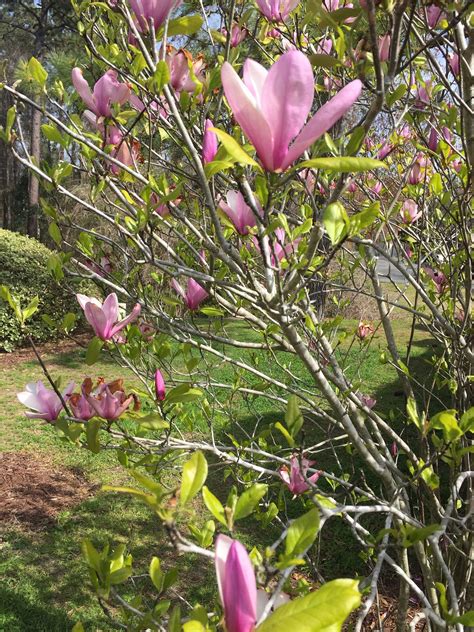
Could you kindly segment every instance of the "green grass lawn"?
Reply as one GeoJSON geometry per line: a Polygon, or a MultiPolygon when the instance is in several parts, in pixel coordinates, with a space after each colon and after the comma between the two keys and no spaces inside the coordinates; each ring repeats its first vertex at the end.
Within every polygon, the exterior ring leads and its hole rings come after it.
{"type": "MultiPolygon", "coordinates": [[[[90,590],[88,572],[80,552],[80,542],[87,536],[100,546],[108,541],[126,542],[136,561],[136,573],[146,573],[151,555],[158,555],[166,561],[170,551],[158,520],[138,501],[129,497],[99,491],[103,483],[123,483],[125,475],[112,450],[95,455],[64,442],[53,427],[25,418],[16,396],[26,383],[41,378],[41,370],[35,361],[27,360],[15,365],[4,367],[0,360],[0,448],[2,452],[25,452],[50,459],[54,467],[69,468],[83,476],[98,489],[90,498],[62,512],[51,527],[38,531],[17,527],[5,527],[1,535],[0,577],[0,629],[9,632],[39,631],[56,632],[70,629],[80,619],[86,630],[113,630],[90,590]]],[[[378,409],[385,413],[403,409],[404,401],[393,368],[379,361],[384,339],[377,338],[370,350],[361,353],[358,343],[350,346],[344,341],[338,354],[345,355],[348,368],[368,388],[360,389],[376,397],[378,409]]],[[[333,576],[355,574],[361,564],[357,550],[348,549],[346,528],[336,522],[329,536],[323,536],[318,555],[318,563],[323,571],[333,576]]],[[[235,428],[219,427],[220,437],[227,432],[252,431],[257,419],[262,426],[281,417],[282,411],[267,400],[252,400],[236,397],[232,401],[235,428]]],[[[192,601],[209,602],[215,593],[212,569],[200,560],[198,565],[191,559],[182,557],[182,585],[192,601]]],[[[55,377],[61,376],[63,383],[74,379],[78,384],[82,380],[84,351],[74,350],[46,356],[48,367],[55,377]]],[[[432,343],[425,332],[417,331],[413,353],[413,371],[427,377],[427,360],[430,356],[432,343]]],[[[95,377],[103,374],[108,380],[127,373],[102,359],[87,372],[95,377]]],[[[234,370],[229,363],[216,363],[214,378],[223,383],[234,377],[234,370]]],[[[398,344],[402,351],[406,346],[409,334],[406,322],[400,321],[394,323],[398,344]]],[[[259,365],[262,371],[277,375],[279,369],[271,358],[262,355],[259,365]]],[[[295,360],[286,361],[297,378],[305,379],[303,367],[295,360]]],[[[331,460],[323,454],[319,457],[320,467],[332,470],[331,460]]],[[[242,538],[251,542],[252,530],[261,527],[249,523],[242,538]]],[[[250,359],[248,353],[234,348],[231,356],[250,359]]],[[[357,322],[345,321],[341,328],[352,332],[357,322]]],[[[214,471],[209,484],[219,486],[219,471],[214,471]]],[[[243,335],[240,324],[230,323],[233,333],[243,335]]],[[[198,424],[194,430],[201,433],[205,428],[198,424]]]]}

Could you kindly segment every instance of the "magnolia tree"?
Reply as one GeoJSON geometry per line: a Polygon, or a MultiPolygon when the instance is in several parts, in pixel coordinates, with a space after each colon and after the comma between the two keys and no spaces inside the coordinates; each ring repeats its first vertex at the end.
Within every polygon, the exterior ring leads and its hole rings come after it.
{"type": "MultiPolygon", "coordinates": [[[[117,368],[94,385],[85,368],[65,390],[47,371],[48,383],[29,384],[19,397],[32,416],[52,423],[70,441],[89,450],[113,449],[135,485],[114,489],[141,498],[155,514],[176,553],[199,556],[216,568],[215,604],[198,608],[172,591],[174,569],[165,572],[156,556],[149,561],[155,593],[123,597],[135,572],[125,547],[96,551],[93,541],[83,543],[93,585],[104,608],[128,629],[201,630],[223,627],[229,632],[339,630],[349,615],[354,630],[361,630],[385,576],[398,584],[398,630],[415,629],[420,620],[427,630],[461,629],[474,625],[472,594],[473,537],[472,494],[471,324],[470,203],[474,155],[472,6],[460,2],[427,4],[414,1],[262,0],[193,5],[163,0],[73,1],[88,65],[71,69],[71,86],[48,82],[48,70],[32,58],[25,71],[42,96],[36,103],[21,91],[21,84],[3,87],[16,101],[2,133],[18,160],[42,183],[42,204],[59,250],[49,262],[51,273],[66,287],[72,274],[93,281],[97,291],[76,297],[93,332],[85,359],[90,366],[104,353],[116,359],[117,368]],[[318,537],[329,538],[337,520],[348,523],[347,534],[365,554],[367,572],[357,578],[325,580],[318,568],[318,537]],[[44,135],[62,158],[51,164],[34,162],[21,130],[26,105],[42,109],[44,135]],[[390,409],[363,374],[372,345],[402,391],[406,406],[390,409]],[[345,309],[356,295],[376,307],[377,316],[361,313],[359,326],[341,329],[345,309]],[[424,368],[412,360],[414,335],[421,329],[433,345],[424,368]],[[403,313],[409,340],[406,352],[397,344],[394,322],[403,313]],[[388,265],[392,270],[383,285],[379,270],[388,265]],[[412,598],[418,607],[414,620],[407,614],[412,598]],[[306,573],[299,582],[293,570],[306,564],[306,573]]],[[[24,321],[35,305],[23,310],[5,288],[4,293],[24,321]]],[[[70,330],[75,315],[68,315],[60,327],[70,330]]]]}

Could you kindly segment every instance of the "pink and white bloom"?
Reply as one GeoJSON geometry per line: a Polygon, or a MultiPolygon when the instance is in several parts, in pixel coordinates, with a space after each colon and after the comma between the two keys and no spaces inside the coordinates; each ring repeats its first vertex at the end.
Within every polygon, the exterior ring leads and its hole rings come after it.
{"type": "Polygon", "coordinates": [[[203,139],[202,158],[204,164],[206,164],[213,161],[217,153],[218,149],[218,142],[216,134],[211,130],[214,126],[210,119],[206,119],[205,124],[203,139]]]}
{"type": "Polygon", "coordinates": [[[192,94],[196,91],[197,83],[191,78],[190,67],[191,65],[195,79],[201,82],[204,80],[203,74],[204,68],[204,59],[200,56],[194,59],[190,53],[184,49],[176,50],[172,46],[168,46],[165,60],[168,65],[170,72],[170,84],[177,93],[186,92],[192,94]]]}
{"type": "Polygon", "coordinates": [[[290,469],[286,466],[282,466],[279,471],[281,477],[291,492],[295,495],[301,494],[308,490],[311,486],[308,482],[314,484],[316,483],[320,476],[320,472],[315,473],[309,477],[307,477],[307,469],[315,463],[307,459],[303,455],[300,459],[297,455],[293,455],[290,460],[290,469]]]}
{"type": "Polygon", "coordinates": [[[370,409],[371,409],[376,405],[377,401],[376,399],[370,396],[365,394],[357,393],[358,398],[364,406],[365,406],[370,409]]]}
{"type": "Polygon", "coordinates": [[[392,143],[388,142],[384,142],[379,151],[378,152],[377,157],[382,160],[383,159],[389,155],[393,150],[394,149],[394,145],[392,143]]]}
{"type": "Polygon", "coordinates": [[[88,108],[98,117],[108,117],[112,116],[111,105],[114,103],[123,104],[129,99],[131,94],[129,86],[125,83],[120,83],[117,78],[117,72],[113,70],[109,70],[95,83],[92,93],[88,83],[84,78],[81,68],[75,67],[72,71],[72,81],[76,90],[88,108]]]}
{"type": "Polygon", "coordinates": [[[426,17],[427,23],[430,29],[435,29],[437,26],[441,18],[443,12],[441,8],[433,4],[426,7],[426,17]]]}
{"type": "Polygon", "coordinates": [[[219,535],[216,540],[215,551],[215,562],[216,574],[220,598],[224,609],[225,624],[227,632],[252,632],[255,628],[257,617],[257,592],[255,575],[251,561],[245,548],[240,542],[223,535],[219,535]]]}
{"type": "Polygon", "coordinates": [[[69,400],[69,406],[74,417],[83,421],[88,421],[96,415],[96,412],[89,402],[88,397],[92,390],[92,381],[90,377],[88,377],[83,382],[81,386],[81,393],[73,393],[69,400]]]}
{"type": "MultiPolygon", "coordinates": [[[[245,27],[241,27],[237,22],[233,22],[231,30],[230,43],[231,48],[236,48],[246,37],[248,33],[247,29],[245,27]]],[[[221,32],[227,38],[227,29],[223,28],[222,27],[221,32]]]]}
{"type": "Polygon", "coordinates": [[[428,147],[431,151],[436,152],[438,147],[439,137],[437,130],[433,127],[432,126],[430,133],[428,141],[428,147]]]}
{"type": "Polygon", "coordinates": [[[413,223],[422,216],[422,211],[418,210],[418,206],[416,202],[412,199],[406,199],[401,208],[400,213],[403,223],[407,224],[411,224],[413,223]]]}
{"type": "Polygon", "coordinates": [[[386,62],[389,58],[390,49],[391,37],[389,33],[386,34],[378,38],[378,46],[379,58],[381,62],[386,62]]]}
{"type": "Polygon", "coordinates": [[[298,6],[300,0],[256,0],[256,3],[260,11],[269,21],[278,22],[284,22],[292,11],[298,6]]]}
{"type": "Polygon", "coordinates": [[[163,401],[165,399],[166,391],[165,382],[161,372],[157,369],[155,373],[155,392],[156,396],[159,401],[163,401]]]}
{"type": "Polygon", "coordinates": [[[130,4],[136,18],[138,29],[142,32],[147,32],[152,19],[154,29],[157,30],[166,20],[171,11],[179,5],[182,0],[130,0],[130,4]]]}
{"type": "Polygon", "coordinates": [[[427,275],[432,279],[435,284],[437,293],[442,294],[446,290],[448,283],[448,279],[444,273],[440,271],[432,269],[431,267],[425,267],[424,270],[427,275]]]}
{"type": "Polygon", "coordinates": [[[357,328],[356,333],[359,338],[359,339],[363,340],[375,332],[375,331],[374,327],[370,324],[362,320],[360,320],[357,328]]]}
{"type": "MultiPolygon", "coordinates": [[[[256,219],[252,210],[245,200],[241,192],[232,190],[227,193],[225,201],[221,199],[219,206],[233,224],[239,234],[243,236],[249,234],[249,228],[256,226],[256,219]]],[[[262,212],[261,208],[258,209],[262,212]]]]}
{"type": "MultiPolygon", "coordinates": [[[[18,401],[30,409],[34,412],[25,412],[25,415],[29,418],[43,419],[50,422],[55,421],[58,417],[63,407],[61,400],[58,395],[54,390],[46,388],[41,380],[33,382],[27,384],[24,391],[17,394],[18,401]]],[[[62,393],[63,400],[67,402],[75,386],[74,382],[70,382],[66,388],[62,393]]]]}
{"type": "Polygon", "coordinates": [[[458,54],[459,53],[450,53],[448,56],[448,62],[451,70],[456,77],[459,76],[460,72],[460,58],[458,54]]]}
{"type": "Polygon", "coordinates": [[[139,406],[136,398],[132,395],[126,396],[124,391],[123,380],[119,379],[109,383],[101,382],[96,390],[86,396],[88,402],[94,410],[96,415],[108,421],[113,421],[118,419],[129,407],[133,400],[135,403],[134,409],[137,410],[139,406]]]}
{"type": "Polygon", "coordinates": [[[125,318],[119,321],[119,307],[117,295],[114,293],[110,293],[103,303],[94,297],[89,297],[82,294],[77,294],[76,297],[81,307],[84,311],[85,316],[97,336],[105,341],[111,340],[130,323],[137,319],[141,310],[141,306],[137,303],[133,308],[131,313],[125,318]]]}
{"type": "Polygon", "coordinates": [[[228,61],[223,64],[221,75],[225,95],[236,120],[252,143],[264,167],[269,171],[284,171],[307,149],[339,120],[351,107],[360,95],[362,85],[359,80],[352,81],[327,103],[306,123],[307,117],[311,109],[314,95],[314,80],[311,64],[304,54],[298,51],[289,51],[281,56],[268,71],[258,63],[250,59],[245,62],[242,81],[228,61]]]}
{"type": "Polygon", "coordinates": [[[329,12],[337,11],[339,8],[340,3],[339,0],[323,0],[323,5],[322,3],[323,8],[329,12]]]}
{"type": "Polygon", "coordinates": [[[333,47],[333,42],[331,38],[325,38],[319,42],[316,47],[317,54],[321,54],[330,55],[331,52],[333,47]]]}
{"type": "Polygon", "coordinates": [[[192,278],[188,278],[186,290],[182,287],[180,283],[173,278],[171,282],[173,288],[179,296],[181,296],[187,308],[192,311],[197,310],[202,302],[209,296],[208,292],[196,281],[192,278]]]}

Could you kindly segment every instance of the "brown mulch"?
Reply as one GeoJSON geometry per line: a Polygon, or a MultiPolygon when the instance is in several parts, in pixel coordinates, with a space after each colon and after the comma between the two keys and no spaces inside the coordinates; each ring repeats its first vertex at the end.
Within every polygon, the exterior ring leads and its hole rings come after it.
{"type": "Polygon", "coordinates": [[[6,452],[0,454],[0,523],[1,527],[16,526],[32,530],[41,530],[55,523],[58,514],[65,509],[78,504],[88,497],[92,495],[94,488],[81,476],[70,468],[58,468],[45,456],[40,456],[27,452],[6,452]]]}
{"type": "MultiPolygon", "coordinates": [[[[38,349],[41,355],[49,355],[63,353],[77,349],[79,345],[86,347],[91,337],[88,333],[76,336],[74,340],[70,339],[59,340],[38,344],[38,349]]],[[[36,357],[32,348],[28,346],[9,353],[5,352],[0,352],[0,368],[8,368],[13,367],[22,362],[36,360],[36,357]]]]}

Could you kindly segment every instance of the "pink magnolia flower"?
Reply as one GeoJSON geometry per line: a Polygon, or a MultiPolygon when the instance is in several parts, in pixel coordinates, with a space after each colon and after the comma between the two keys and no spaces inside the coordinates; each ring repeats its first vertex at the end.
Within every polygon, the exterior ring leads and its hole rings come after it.
{"type": "Polygon", "coordinates": [[[157,30],[166,20],[171,11],[179,5],[182,0],[130,0],[130,5],[136,17],[138,29],[142,32],[147,32],[149,28],[150,22],[152,19],[154,29],[157,30]]]}
{"type": "Polygon", "coordinates": [[[219,535],[216,540],[215,551],[215,560],[216,574],[220,598],[224,609],[225,624],[227,632],[252,632],[255,628],[257,617],[257,592],[255,575],[251,561],[245,548],[240,542],[223,535],[219,535]]]}
{"type": "Polygon", "coordinates": [[[72,81],[76,90],[88,108],[98,117],[109,117],[112,115],[111,104],[116,103],[122,104],[128,100],[130,96],[130,89],[128,85],[117,80],[117,73],[113,70],[109,70],[96,82],[92,93],[87,82],[84,78],[81,69],[77,67],[72,70],[72,81]]]}
{"type": "Polygon", "coordinates": [[[206,164],[213,161],[217,153],[218,149],[218,142],[216,134],[211,130],[214,126],[210,119],[206,119],[205,124],[205,128],[203,138],[202,159],[204,164],[206,164]]]}
{"type": "Polygon", "coordinates": [[[135,93],[131,93],[129,101],[131,106],[139,112],[143,112],[148,109],[152,115],[159,116],[166,120],[168,117],[168,112],[165,108],[160,101],[155,100],[149,101],[146,105],[135,93]]]}
{"type": "MultiPolygon", "coordinates": [[[[25,406],[31,409],[33,412],[25,412],[25,415],[29,418],[43,419],[50,422],[56,420],[63,407],[61,400],[58,395],[54,390],[46,388],[41,380],[33,382],[27,384],[24,391],[17,394],[18,400],[25,406]]],[[[70,382],[62,393],[63,400],[67,402],[74,388],[74,382],[70,382]]]]}
{"type": "Polygon", "coordinates": [[[260,11],[269,21],[278,22],[282,22],[286,20],[291,12],[298,6],[300,0],[256,0],[256,3],[260,11]]]}
{"type": "Polygon", "coordinates": [[[248,229],[256,225],[256,219],[252,210],[245,201],[241,192],[232,190],[227,193],[225,201],[221,199],[219,206],[233,224],[240,235],[246,235],[250,232],[248,229]]]}
{"type": "MultiPolygon", "coordinates": [[[[245,27],[241,27],[237,22],[233,22],[231,30],[230,43],[231,48],[236,48],[246,37],[248,33],[247,29],[245,27]]],[[[228,33],[226,28],[222,28],[221,32],[226,38],[228,33]]]]}
{"type": "Polygon", "coordinates": [[[399,136],[404,139],[407,140],[412,138],[412,131],[409,126],[408,124],[405,124],[399,132],[399,136]]]}
{"type": "Polygon", "coordinates": [[[329,12],[337,11],[339,8],[340,3],[339,0],[323,0],[323,8],[329,12]]]}
{"type": "Polygon", "coordinates": [[[429,136],[428,143],[428,147],[431,151],[435,152],[437,151],[439,138],[437,131],[434,127],[432,127],[429,136]]]}
{"type": "Polygon", "coordinates": [[[450,164],[453,169],[458,173],[461,171],[463,163],[463,161],[459,159],[454,159],[450,164]]]}
{"type": "Polygon", "coordinates": [[[452,135],[450,130],[447,126],[443,126],[441,129],[441,133],[443,138],[447,143],[451,143],[452,139],[452,135]]]}
{"type": "Polygon", "coordinates": [[[293,455],[290,460],[290,469],[286,466],[282,466],[279,471],[281,477],[289,489],[295,496],[303,493],[311,488],[307,481],[314,484],[316,483],[320,476],[320,472],[314,473],[311,477],[307,477],[307,470],[314,462],[307,459],[304,456],[300,459],[297,455],[293,455]]]}
{"type": "Polygon", "coordinates": [[[371,409],[376,405],[377,401],[376,399],[368,395],[358,393],[357,395],[362,404],[368,408],[371,409]]]}
{"type": "Polygon", "coordinates": [[[89,402],[88,397],[91,393],[93,384],[91,378],[87,377],[83,382],[81,386],[81,393],[73,393],[69,400],[69,406],[74,417],[83,421],[88,421],[96,415],[96,412],[89,402]]]}
{"type": "Polygon", "coordinates": [[[433,4],[426,7],[426,17],[427,23],[430,29],[435,29],[440,21],[442,13],[442,9],[437,6],[433,4]]]}
{"type": "Polygon", "coordinates": [[[161,372],[157,369],[155,373],[155,390],[156,396],[159,401],[163,401],[165,399],[166,391],[164,379],[161,372]]]}
{"type": "Polygon", "coordinates": [[[448,62],[452,72],[455,76],[459,76],[460,72],[460,58],[458,54],[456,53],[452,53],[448,55],[448,62]]]}
{"type": "Polygon", "coordinates": [[[417,203],[412,199],[406,199],[401,208],[400,213],[403,223],[407,224],[411,224],[413,223],[422,216],[422,210],[419,211],[417,203]]]}
{"type": "Polygon", "coordinates": [[[254,146],[263,166],[270,171],[284,171],[307,149],[349,110],[360,94],[363,84],[358,80],[351,82],[329,101],[305,124],[308,115],[311,109],[314,95],[314,80],[311,65],[308,59],[300,51],[289,51],[281,56],[269,71],[258,63],[250,59],[245,62],[242,81],[228,61],[224,63],[221,73],[224,92],[235,118],[254,146]]]}
{"type": "Polygon", "coordinates": [[[381,181],[377,181],[371,185],[369,189],[375,196],[379,196],[383,186],[381,181]]]}
{"type": "Polygon", "coordinates": [[[87,401],[94,410],[96,415],[108,421],[113,421],[117,419],[129,408],[130,404],[134,401],[134,411],[140,407],[138,401],[134,395],[126,396],[124,392],[123,380],[119,379],[109,383],[100,382],[98,388],[87,396],[87,401]]]}
{"type": "Polygon", "coordinates": [[[279,39],[281,38],[281,34],[279,30],[275,28],[271,28],[267,33],[267,37],[270,38],[275,39],[279,39]]]}
{"type": "Polygon", "coordinates": [[[355,193],[358,189],[356,182],[353,180],[351,180],[348,185],[347,187],[347,191],[351,193],[355,193]]]}
{"type": "Polygon", "coordinates": [[[316,47],[316,50],[318,54],[330,55],[333,46],[333,42],[331,38],[325,38],[319,42],[316,47]]]}
{"type": "Polygon", "coordinates": [[[136,320],[141,310],[141,306],[137,303],[130,314],[119,322],[119,305],[116,293],[111,293],[102,304],[98,299],[81,294],[76,295],[78,301],[85,314],[87,320],[98,337],[105,341],[111,340],[125,327],[130,323],[136,320]]]}
{"type": "Polygon", "coordinates": [[[419,109],[423,109],[430,104],[432,88],[432,83],[429,79],[428,81],[426,81],[424,86],[417,86],[416,89],[415,102],[415,106],[419,109]]]}
{"type": "Polygon", "coordinates": [[[188,278],[186,290],[185,291],[179,282],[174,279],[171,282],[173,288],[177,294],[181,296],[187,308],[192,311],[197,310],[202,302],[209,296],[208,292],[196,281],[192,278],[188,278]]]}
{"type": "Polygon", "coordinates": [[[421,166],[419,161],[416,161],[413,166],[409,174],[408,179],[408,183],[412,185],[415,185],[420,183],[422,179],[422,175],[421,166]]]}
{"type": "Polygon", "coordinates": [[[204,66],[204,60],[201,55],[194,59],[188,51],[183,49],[177,50],[171,46],[167,46],[166,62],[170,70],[170,84],[177,93],[186,92],[192,94],[196,91],[197,84],[191,76],[190,67],[191,67],[196,80],[202,82],[204,78],[203,76],[204,66]]]}
{"type": "Polygon", "coordinates": [[[363,340],[369,336],[369,335],[374,333],[375,331],[374,327],[370,324],[361,320],[360,319],[357,329],[356,333],[359,338],[359,339],[363,340]]]}
{"type": "Polygon", "coordinates": [[[392,143],[388,142],[384,142],[379,151],[378,152],[377,157],[382,160],[383,159],[389,155],[393,150],[394,149],[394,145],[392,143]]]}
{"type": "Polygon", "coordinates": [[[390,447],[390,452],[393,458],[394,458],[397,456],[398,452],[398,446],[396,442],[394,441],[393,441],[390,447]]]}
{"type": "Polygon", "coordinates": [[[386,62],[389,58],[390,49],[391,37],[389,33],[386,34],[378,38],[378,46],[379,58],[381,62],[386,62]]]}
{"type": "MultiPolygon", "coordinates": [[[[127,167],[133,167],[139,155],[139,142],[132,140],[131,146],[117,126],[109,126],[107,129],[105,144],[113,146],[111,156],[127,167]]],[[[118,175],[122,169],[116,163],[110,163],[110,169],[113,174],[118,175]]]]}
{"type": "Polygon", "coordinates": [[[448,280],[445,274],[441,271],[435,270],[430,267],[425,267],[424,270],[427,275],[432,279],[435,284],[437,293],[442,294],[447,288],[448,280]]]}

